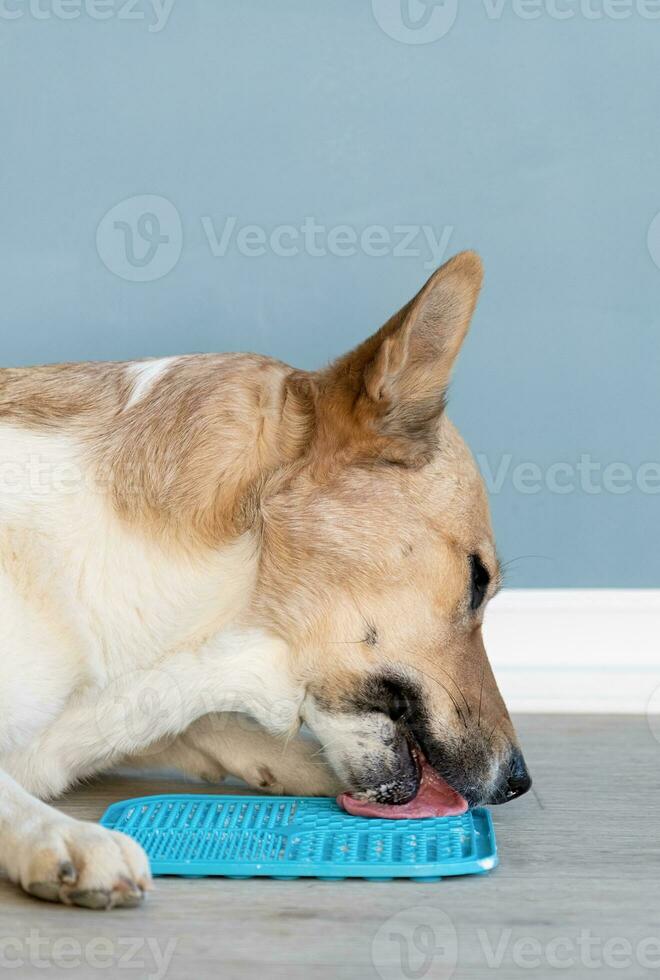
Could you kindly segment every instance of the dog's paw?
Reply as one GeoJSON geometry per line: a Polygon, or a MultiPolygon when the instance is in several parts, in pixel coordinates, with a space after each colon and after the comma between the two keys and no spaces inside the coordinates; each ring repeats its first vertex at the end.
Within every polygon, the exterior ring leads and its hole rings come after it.
{"type": "Polygon", "coordinates": [[[236,773],[247,783],[263,792],[276,795],[307,796],[337,796],[344,789],[328,766],[308,760],[306,757],[298,757],[288,761],[270,760],[268,764],[254,764],[236,773]]]}
{"type": "Polygon", "coordinates": [[[140,846],[126,835],[89,823],[63,818],[45,822],[32,833],[17,856],[17,865],[14,877],[29,894],[44,900],[95,909],[108,909],[118,907],[134,907],[140,904],[151,884],[148,859],[140,846]]]}

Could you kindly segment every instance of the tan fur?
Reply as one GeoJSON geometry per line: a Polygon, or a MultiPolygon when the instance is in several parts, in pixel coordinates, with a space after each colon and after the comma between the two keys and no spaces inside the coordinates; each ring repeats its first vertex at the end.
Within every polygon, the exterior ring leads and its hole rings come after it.
{"type": "Polygon", "coordinates": [[[132,386],[126,363],[61,365],[0,372],[0,421],[78,433],[96,469],[95,487],[108,493],[121,517],[144,526],[217,545],[227,536],[242,531],[249,520],[252,498],[269,472],[298,453],[312,419],[299,417],[295,393],[284,384],[293,371],[285,366],[255,355],[204,355],[178,358],[176,363],[136,405],[129,405],[132,386]]]}

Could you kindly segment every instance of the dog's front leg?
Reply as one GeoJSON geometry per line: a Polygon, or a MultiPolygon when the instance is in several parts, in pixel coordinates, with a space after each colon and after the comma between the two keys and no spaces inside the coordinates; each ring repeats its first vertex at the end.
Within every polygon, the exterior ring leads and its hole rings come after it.
{"type": "Polygon", "coordinates": [[[300,734],[290,737],[274,735],[266,731],[242,714],[227,715],[208,715],[195,722],[185,734],[186,743],[203,752],[208,760],[217,759],[221,767],[231,774],[240,778],[250,785],[263,791],[276,794],[310,796],[334,796],[343,790],[325,758],[318,742],[300,734]]]}
{"type": "Polygon", "coordinates": [[[137,904],[149,882],[148,862],[141,848],[127,837],[98,826],[69,818],[29,794],[55,796],[81,776],[105,768],[169,736],[179,734],[200,716],[232,707],[250,712],[274,732],[290,730],[297,715],[296,693],[286,680],[288,674],[277,658],[284,653],[277,640],[266,643],[258,633],[225,635],[201,650],[175,655],[163,669],[132,670],[100,690],[71,702],[27,748],[3,754],[0,776],[0,866],[29,892],[44,899],[99,908],[137,904]]]}
{"type": "Polygon", "coordinates": [[[70,818],[32,796],[5,772],[0,771],[0,865],[11,879],[29,893],[39,898],[98,909],[138,905],[151,882],[148,861],[139,845],[126,836],[99,826],[70,818]]]}
{"type": "Polygon", "coordinates": [[[173,741],[166,742],[162,747],[155,746],[144,756],[127,759],[126,764],[142,768],[164,767],[173,768],[213,783],[220,783],[228,774],[238,777],[251,786],[269,793],[310,796],[335,796],[343,789],[323,756],[320,745],[310,738],[298,735],[291,737],[274,735],[266,731],[248,716],[236,713],[208,714],[199,719],[173,741]]]}
{"type": "Polygon", "coordinates": [[[225,633],[201,650],[176,654],[162,667],[130,671],[116,678],[103,689],[66,706],[58,717],[24,749],[2,755],[2,766],[27,790],[42,798],[57,796],[78,779],[112,767],[126,758],[143,754],[148,747],[178,735],[199,718],[210,713],[238,710],[255,718],[264,729],[272,734],[288,734],[297,727],[301,694],[289,680],[286,668],[286,651],[281,641],[252,632],[225,633]]]}

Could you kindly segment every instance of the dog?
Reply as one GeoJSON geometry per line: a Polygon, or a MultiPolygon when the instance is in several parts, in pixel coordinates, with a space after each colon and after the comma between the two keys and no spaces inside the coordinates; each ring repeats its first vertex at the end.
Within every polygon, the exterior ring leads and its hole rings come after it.
{"type": "Polygon", "coordinates": [[[447,385],[481,290],[482,268],[478,255],[465,251],[437,270],[419,292],[373,336],[323,370],[308,373],[257,355],[193,355],[125,363],[66,364],[0,371],[0,865],[10,879],[38,898],[94,908],[138,905],[150,884],[148,860],[138,844],[122,834],[63,815],[47,802],[81,779],[128,761],[137,767],[168,765],[215,782],[230,773],[267,792],[341,796],[348,812],[371,814],[446,813],[520,797],[531,782],[512,724],[485,654],[481,631],[483,612],[501,580],[484,488],[477,466],[445,412],[447,385]],[[303,724],[317,742],[296,736],[303,724]]]}

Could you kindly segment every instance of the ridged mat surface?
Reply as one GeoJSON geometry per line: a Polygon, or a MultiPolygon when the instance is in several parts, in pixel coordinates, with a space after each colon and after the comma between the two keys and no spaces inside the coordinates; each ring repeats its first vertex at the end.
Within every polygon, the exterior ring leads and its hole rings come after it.
{"type": "Polygon", "coordinates": [[[333,799],[228,795],[165,795],[126,800],[111,805],[100,820],[103,825],[130,835],[142,845],[149,857],[153,875],[163,875],[294,878],[304,876],[332,879],[355,877],[380,880],[397,877],[436,880],[444,876],[485,872],[497,865],[497,850],[491,817],[486,809],[477,809],[456,817],[396,820],[357,817],[346,814],[333,799]]]}

